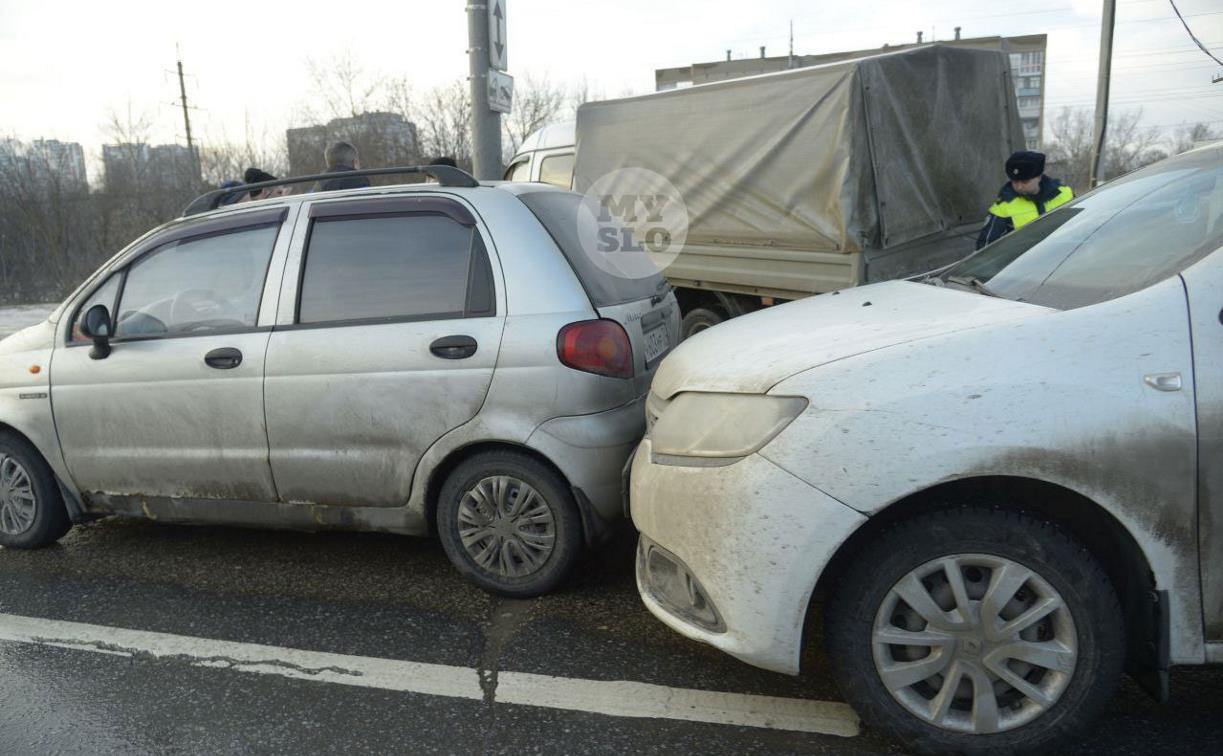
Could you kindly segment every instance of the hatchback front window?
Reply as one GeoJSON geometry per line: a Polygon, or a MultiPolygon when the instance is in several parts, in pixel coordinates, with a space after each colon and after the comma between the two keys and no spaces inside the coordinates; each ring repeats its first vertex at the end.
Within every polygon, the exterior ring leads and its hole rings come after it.
{"type": "Polygon", "coordinates": [[[1062,309],[1071,309],[1109,300],[1147,287],[1176,274],[1223,244],[1223,152],[1213,150],[1172,159],[1119,179],[1011,233],[943,273],[940,279],[1001,297],[1062,309]]]}

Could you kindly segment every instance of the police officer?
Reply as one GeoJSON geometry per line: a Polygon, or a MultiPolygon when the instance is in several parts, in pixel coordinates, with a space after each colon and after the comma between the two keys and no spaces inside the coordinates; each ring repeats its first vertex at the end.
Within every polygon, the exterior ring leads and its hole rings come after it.
{"type": "Polygon", "coordinates": [[[983,247],[1015,229],[1020,227],[1073,198],[1073,190],[1058,180],[1044,175],[1045,155],[1035,151],[1017,151],[1005,163],[1006,174],[1010,180],[1000,191],[996,202],[990,207],[986,222],[979,234],[975,249],[983,247]]]}

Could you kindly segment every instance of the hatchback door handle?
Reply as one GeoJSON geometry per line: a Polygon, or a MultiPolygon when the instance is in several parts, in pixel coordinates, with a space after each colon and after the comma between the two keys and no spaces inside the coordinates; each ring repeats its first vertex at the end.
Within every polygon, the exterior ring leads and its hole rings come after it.
{"type": "Polygon", "coordinates": [[[474,338],[464,335],[452,335],[439,338],[431,343],[430,348],[431,353],[441,358],[448,359],[461,359],[469,357],[476,353],[478,344],[474,338]]]}
{"type": "Polygon", "coordinates": [[[240,365],[243,358],[241,351],[235,348],[226,347],[212,350],[207,353],[204,358],[205,363],[209,366],[218,369],[231,369],[240,365]]]}

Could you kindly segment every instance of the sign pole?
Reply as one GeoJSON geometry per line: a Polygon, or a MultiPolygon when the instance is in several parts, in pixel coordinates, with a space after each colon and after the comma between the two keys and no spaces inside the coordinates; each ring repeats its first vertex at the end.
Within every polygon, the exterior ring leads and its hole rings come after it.
{"type": "MultiPolygon", "coordinates": [[[[501,178],[501,115],[490,107],[488,94],[490,59],[495,51],[490,49],[490,18],[498,11],[504,24],[504,0],[486,0],[485,4],[474,2],[467,4],[469,44],[468,48],[473,171],[476,178],[482,180],[495,180],[501,178]]],[[[504,29],[502,29],[500,44],[502,57],[505,51],[504,29]]]]}
{"type": "Polygon", "coordinates": [[[1090,162],[1088,189],[1093,188],[1101,182],[1100,164],[1105,148],[1111,63],[1116,0],[1104,0],[1101,29],[1096,105],[1094,117],[1093,139],[1090,162]]]}

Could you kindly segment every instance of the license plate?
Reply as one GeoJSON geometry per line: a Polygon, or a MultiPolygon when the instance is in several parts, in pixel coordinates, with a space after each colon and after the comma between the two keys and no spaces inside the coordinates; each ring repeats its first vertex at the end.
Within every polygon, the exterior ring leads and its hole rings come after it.
{"type": "Polygon", "coordinates": [[[645,354],[647,363],[651,363],[668,350],[669,342],[664,320],[664,323],[643,332],[645,343],[645,354]]]}

